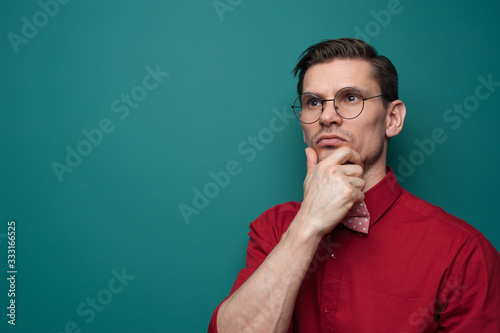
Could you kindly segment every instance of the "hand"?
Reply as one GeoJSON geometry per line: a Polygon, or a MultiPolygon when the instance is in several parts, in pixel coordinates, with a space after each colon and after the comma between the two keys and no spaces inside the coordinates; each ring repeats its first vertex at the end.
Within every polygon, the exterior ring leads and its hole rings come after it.
{"type": "Polygon", "coordinates": [[[312,233],[317,233],[320,237],[332,231],[342,220],[353,206],[363,201],[364,197],[363,191],[365,183],[362,178],[363,174],[362,161],[360,155],[355,151],[347,147],[340,147],[329,156],[319,163],[317,153],[311,148],[306,148],[307,164],[307,174],[304,183],[304,198],[300,209],[297,216],[304,224],[312,228],[312,233]]]}

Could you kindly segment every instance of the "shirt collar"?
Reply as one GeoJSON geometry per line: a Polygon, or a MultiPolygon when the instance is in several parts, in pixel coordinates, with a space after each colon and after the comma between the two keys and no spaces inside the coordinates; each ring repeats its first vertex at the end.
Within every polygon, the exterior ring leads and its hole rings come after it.
{"type": "Polygon", "coordinates": [[[392,169],[387,165],[387,172],[385,177],[373,187],[365,193],[365,200],[370,216],[370,227],[372,227],[380,218],[394,203],[402,193],[402,189],[399,185],[392,169]]]}

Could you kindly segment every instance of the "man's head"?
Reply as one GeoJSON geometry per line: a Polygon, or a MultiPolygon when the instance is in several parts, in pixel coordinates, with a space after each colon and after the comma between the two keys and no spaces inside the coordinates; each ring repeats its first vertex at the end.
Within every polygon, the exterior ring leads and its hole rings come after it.
{"type": "Polygon", "coordinates": [[[385,96],[383,100],[385,107],[389,101],[393,101],[398,99],[398,77],[396,69],[389,59],[384,56],[378,54],[374,48],[365,42],[361,40],[349,38],[341,38],[333,40],[327,40],[311,46],[303,52],[299,61],[293,71],[294,75],[300,77],[297,86],[297,91],[299,95],[303,92],[303,83],[304,77],[308,69],[314,65],[324,63],[330,62],[336,59],[363,59],[369,62],[371,65],[372,76],[379,85],[381,91],[385,96]]]}
{"type": "Polygon", "coordinates": [[[323,160],[339,147],[346,146],[356,151],[360,154],[364,164],[365,178],[379,178],[385,171],[388,139],[398,134],[402,129],[405,113],[404,105],[398,98],[397,72],[392,64],[386,57],[378,56],[375,50],[363,41],[352,39],[341,39],[322,42],[312,46],[304,52],[294,71],[299,75],[298,91],[299,96],[306,93],[317,96],[319,100],[328,100],[323,103],[323,110],[319,116],[318,121],[308,124],[302,123],[305,143],[316,151],[319,161],[323,160]],[[357,99],[363,107],[361,114],[355,118],[349,119],[344,118],[334,109],[334,102],[337,107],[342,102],[333,100],[340,89],[352,86],[361,93],[363,100],[357,99]],[[379,97],[368,99],[369,97],[383,95],[379,97]]]}

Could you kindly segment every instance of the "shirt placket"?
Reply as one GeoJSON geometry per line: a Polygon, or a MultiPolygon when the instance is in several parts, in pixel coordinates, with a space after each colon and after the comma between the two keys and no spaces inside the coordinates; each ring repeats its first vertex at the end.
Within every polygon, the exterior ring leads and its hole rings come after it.
{"type": "Polygon", "coordinates": [[[342,274],[342,267],[345,251],[345,247],[340,243],[335,241],[339,233],[333,232],[333,236],[329,245],[324,267],[321,289],[320,314],[321,328],[321,332],[334,332],[335,326],[335,320],[338,310],[338,299],[342,274]]]}

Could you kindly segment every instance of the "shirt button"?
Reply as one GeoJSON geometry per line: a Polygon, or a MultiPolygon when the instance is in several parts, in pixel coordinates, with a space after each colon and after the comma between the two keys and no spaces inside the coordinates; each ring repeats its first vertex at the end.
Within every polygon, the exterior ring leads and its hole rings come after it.
{"type": "Polygon", "coordinates": [[[327,314],[331,313],[332,309],[332,308],[331,306],[327,306],[324,308],[324,312],[327,314]]]}
{"type": "Polygon", "coordinates": [[[334,251],[331,255],[331,258],[335,260],[336,259],[339,257],[337,255],[334,251]]]}

